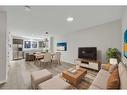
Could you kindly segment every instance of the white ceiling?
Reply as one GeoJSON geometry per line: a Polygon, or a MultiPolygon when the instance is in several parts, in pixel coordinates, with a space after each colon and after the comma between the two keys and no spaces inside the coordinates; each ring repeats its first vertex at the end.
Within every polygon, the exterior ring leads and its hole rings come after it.
{"type": "Polygon", "coordinates": [[[119,6],[31,6],[31,8],[32,8],[30,12],[26,11],[25,11],[23,6],[9,6],[5,7],[4,5],[3,9],[7,11],[7,17],[8,27],[8,31],[12,32],[16,34],[21,35],[32,36],[33,33],[35,37],[40,37],[47,31],[48,31],[50,35],[59,35],[66,34],[70,32],[73,32],[90,27],[101,24],[109,22],[120,19],[122,16],[122,11],[123,7],[119,6]],[[70,16],[74,17],[74,21],[70,23],[67,22],[66,19],[69,15],[70,16]]]}

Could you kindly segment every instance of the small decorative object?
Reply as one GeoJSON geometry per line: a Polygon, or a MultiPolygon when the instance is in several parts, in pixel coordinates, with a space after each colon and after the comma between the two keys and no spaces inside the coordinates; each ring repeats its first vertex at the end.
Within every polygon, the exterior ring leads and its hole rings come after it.
{"type": "Polygon", "coordinates": [[[118,63],[116,58],[110,58],[109,63],[113,65],[117,64],[118,63]]]}
{"type": "Polygon", "coordinates": [[[73,74],[75,74],[77,72],[76,68],[72,68],[68,69],[68,73],[69,72],[73,74]]]}
{"type": "Polygon", "coordinates": [[[108,61],[110,61],[110,59],[113,61],[115,61],[115,59],[118,60],[119,63],[121,54],[118,50],[117,48],[109,48],[106,53],[108,61]],[[115,58],[113,60],[110,58],[115,58]]]}
{"type": "Polygon", "coordinates": [[[46,52],[48,52],[48,49],[46,49],[46,52]]]}
{"type": "Polygon", "coordinates": [[[67,42],[59,42],[61,43],[57,43],[57,51],[67,51],[67,42]]]}
{"type": "Polygon", "coordinates": [[[78,64],[76,64],[76,69],[79,69],[80,67],[80,65],[78,64]]]}

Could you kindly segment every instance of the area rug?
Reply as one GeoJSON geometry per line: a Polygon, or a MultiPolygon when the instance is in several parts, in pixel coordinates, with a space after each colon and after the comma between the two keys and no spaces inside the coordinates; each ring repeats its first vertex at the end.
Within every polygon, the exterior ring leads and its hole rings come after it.
{"type": "MultiPolygon", "coordinates": [[[[88,89],[95,78],[98,72],[93,70],[87,69],[87,73],[83,79],[82,79],[80,84],[76,87],[71,86],[70,89],[88,89]]],[[[58,74],[63,72],[62,71],[66,70],[73,67],[75,65],[67,63],[63,62],[65,63],[60,64],[62,65],[54,64],[50,65],[52,64],[50,64],[46,66],[43,65],[41,68],[37,63],[36,66],[41,69],[46,69],[53,73],[53,77],[54,76],[58,74]]]]}

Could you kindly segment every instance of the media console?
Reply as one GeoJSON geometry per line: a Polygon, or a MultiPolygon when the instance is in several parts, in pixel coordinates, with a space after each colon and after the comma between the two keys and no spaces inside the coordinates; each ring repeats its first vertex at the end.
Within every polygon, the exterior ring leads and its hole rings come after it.
{"type": "Polygon", "coordinates": [[[98,61],[89,60],[81,59],[76,59],[75,62],[77,64],[81,67],[83,67],[95,70],[99,71],[100,69],[100,62],[98,61]]]}

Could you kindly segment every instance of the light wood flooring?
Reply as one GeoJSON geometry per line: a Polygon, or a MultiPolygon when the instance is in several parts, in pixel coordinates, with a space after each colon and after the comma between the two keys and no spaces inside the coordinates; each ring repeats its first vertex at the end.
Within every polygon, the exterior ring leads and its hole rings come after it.
{"type": "MultiPolygon", "coordinates": [[[[8,75],[8,79],[7,82],[1,85],[0,84],[0,89],[32,89],[31,86],[31,81],[30,76],[32,72],[39,70],[46,69],[53,73],[53,77],[54,76],[62,72],[63,70],[71,68],[75,65],[67,63],[62,62],[64,63],[61,64],[55,64],[57,63],[49,64],[46,65],[44,63],[41,68],[39,64],[34,64],[34,62],[26,62],[23,60],[16,60],[18,61],[14,61],[11,63],[8,75]]],[[[88,78],[84,78],[86,79],[82,81],[80,85],[79,83],[79,90],[80,88],[83,89],[88,89],[88,88],[95,77],[97,73],[92,71],[87,72],[90,73],[87,75],[91,77],[92,75],[92,78],[86,77],[88,78]]]]}

